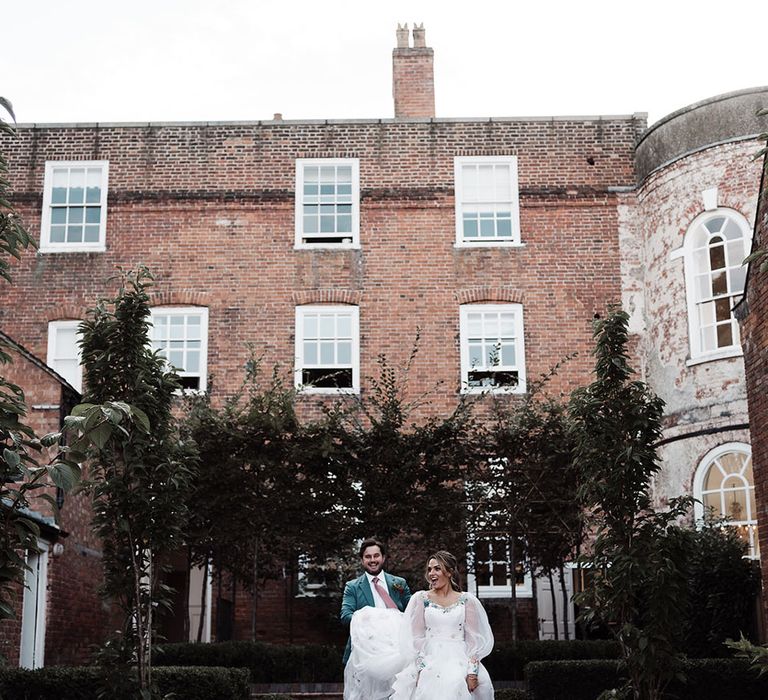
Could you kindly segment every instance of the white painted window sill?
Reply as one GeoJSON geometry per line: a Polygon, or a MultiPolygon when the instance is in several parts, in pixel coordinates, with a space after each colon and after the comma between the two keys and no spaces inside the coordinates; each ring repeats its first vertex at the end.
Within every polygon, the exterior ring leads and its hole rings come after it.
{"type": "Polygon", "coordinates": [[[360,243],[356,244],[294,244],[294,250],[357,250],[361,249],[360,243]]]}
{"type": "Polygon", "coordinates": [[[352,396],[360,394],[359,388],[315,388],[299,386],[295,388],[299,394],[316,395],[347,395],[352,396]]]}
{"type": "Polygon", "coordinates": [[[527,247],[525,243],[506,241],[481,241],[473,242],[461,241],[454,243],[454,248],[461,249],[471,249],[494,248],[522,248],[527,247]]]}
{"type": "Polygon", "coordinates": [[[715,361],[740,357],[743,357],[743,350],[739,347],[732,347],[716,353],[713,353],[692,358],[686,361],[686,366],[689,367],[715,361]]]}
{"type": "MultiPolygon", "coordinates": [[[[479,586],[477,589],[477,596],[481,599],[509,599],[513,596],[509,587],[501,587],[497,589],[490,587],[479,586]]],[[[518,599],[525,598],[532,598],[532,590],[527,587],[521,587],[516,590],[516,596],[518,599]]]]}
{"type": "Polygon", "coordinates": [[[59,247],[47,245],[42,245],[37,251],[42,254],[59,253],[83,253],[106,252],[106,245],[80,246],[63,246],[59,247]]]}

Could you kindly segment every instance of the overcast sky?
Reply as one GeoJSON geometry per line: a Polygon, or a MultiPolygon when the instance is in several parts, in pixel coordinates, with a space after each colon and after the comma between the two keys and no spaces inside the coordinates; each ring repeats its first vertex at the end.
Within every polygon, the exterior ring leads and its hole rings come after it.
{"type": "Polygon", "coordinates": [[[397,22],[424,22],[427,44],[434,49],[437,117],[627,114],[648,111],[650,122],[693,102],[728,91],[768,84],[768,3],[763,0],[719,2],[674,0],[637,2],[605,1],[520,1],[388,0],[130,0],[118,3],[107,0],[8,0],[0,11],[0,94],[12,100],[19,122],[268,120],[278,111],[287,119],[392,117],[391,58],[397,22]]]}

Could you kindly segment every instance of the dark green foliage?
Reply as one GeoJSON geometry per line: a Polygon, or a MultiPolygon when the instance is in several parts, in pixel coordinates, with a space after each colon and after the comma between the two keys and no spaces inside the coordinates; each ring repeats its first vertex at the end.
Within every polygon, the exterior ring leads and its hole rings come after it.
{"type": "Polygon", "coordinates": [[[525,666],[531,661],[556,660],[618,659],[622,653],[617,641],[609,640],[586,641],[582,640],[561,641],[551,640],[521,640],[516,642],[495,644],[492,653],[482,661],[493,680],[523,680],[525,666]]]}
{"type": "Polygon", "coordinates": [[[401,562],[389,562],[402,574],[412,574],[412,580],[421,580],[423,560],[427,552],[445,548],[459,553],[465,548],[466,534],[463,527],[466,513],[462,495],[456,484],[463,477],[465,465],[472,463],[477,437],[469,405],[462,398],[451,415],[444,418],[430,418],[417,423],[413,420],[417,409],[429,403],[429,394],[411,397],[408,390],[409,373],[418,350],[418,337],[408,362],[402,370],[391,366],[383,355],[378,358],[378,376],[369,379],[370,389],[361,395],[354,408],[344,415],[351,474],[360,487],[348,503],[351,515],[357,525],[355,535],[376,536],[386,543],[397,542],[392,554],[397,558],[406,550],[425,552],[409,573],[401,562]]]}
{"type": "Polygon", "coordinates": [[[574,457],[582,479],[578,497],[591,513],[590,524],[596,535],[589,556],[582,557],[582,563],[597,573],[587,589],[575,597],[585,623],[612,627],[622,649],[628,680],[623,689],[624,696],[640,700],[658,700],[679,669],[678,650],[685,630],[687,593],[686,536],[678,522],[690,511],[691,498],[673,499],[665,511],[654,510],[649,491],[650,481],[660,468],[655,446],[662,434],[663,403],[643,382],[631,379],[634,372],[627,362],[628,314],[613,308],[605,319],[595,321],[595,381],[572,395],[570,412],[575,443],[574,457]]]}
{"type": "Polygon", "coordinates": [[[512,688],[496,689],[495,692],[495,700],[529,700],[529,695],[525,690],[512,688]]]}
{"type": "Polygon", "coordinates": [[[688,578],[688,618],[683,646],[685,653],[690,656],[713,658],[729,655],[724,642],[729,638],[736,638],[750,633],[756,608],[756,598],[760,590],[760,573],[759,562],[745,558],[747,546],[734,529],[713,523],[696,530],[685,531],[688,578]]]}
{"type": "MultiPolygon", "coordinates": [[[[768,697],[768,676],[759,677],[745,661],[730,659],[697,659],[683,662],[680,667],[685,679],[677,678],[670,683],[663,697],[670,700],[755,700],[768,697]]],[[[594,661],[544,661],[530,663],[526,669],[529,696],[531,700],[594,700],[602,692],[621,683],[620,662],[594,661]]]]}
{"type": "Polygon", "coordinates": [[[197,464],[196,448],[177,429],[171,411],[174,393],[179,387],[176,375],[149,346],[149,272],[141,267],[137,273],[123,274],[116,298],[101,301],[80,326],[82,354],[86,380],[85,400],[66,421],[68,429],[89,437],[76,439],[72,447],[88,451],[94,512],[93,527],[103,542],[104,594],[118,604],[124,617],[121,633],[103,652],[102,662],[110,666],[138,664],[141,689],[151,686],[149,658],[156,608],[167,606],[168,592],[162,585],[159,557],[182,547],[188,485],[197,464]]]}
{"type": "Polygon", "coordinates": [[[315,645],[278,645],[249,641],[232,641],[209,644],[191,643],[163,644],[153,650],[153,661],[156,666],[216,666],[232,668],[246,668],[250,670],[252,683],[341,682],[343,674],[342,651],[334,647],[315,645]]]}
{"type": "MultiPolygon", "coordinates": [[[[5,700],[95,700],[103,681],[102,669],[94,667],[48,667],[32,671],[24,669],[12,668],[0,668],[0,696],[5,700]]],[[[157,699],[174,692],[176,700],[248,700],[250,693],[248,670],[233,668],[191,668],[169,667],[156,670],[154,675],[158,688],[157,699]]],[[[109,695],[110,700],[133,700],[133,695],[113,691],[109,695]]]]}
{"type": "Polygon", "coordinates": [[[618,686],[620,682],[619,661],[599,660],[582,661],[538,661],[529,663],[525,670],[529,700],[595,700],[604,690],[618,686]]]}

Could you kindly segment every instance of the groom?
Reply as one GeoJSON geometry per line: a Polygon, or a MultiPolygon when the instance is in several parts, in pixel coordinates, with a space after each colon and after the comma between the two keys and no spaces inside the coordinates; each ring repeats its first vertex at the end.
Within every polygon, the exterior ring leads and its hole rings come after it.
{"type": "MultiPolygon", "coordinates": [[[[364,573],[359,577],[347,583],[344,590],[340,618],[345,625],[349,625],[353,614],[358,610],[367,606],[383,608],[396,608],[403,612],[412,596],[407,583],[403,578],[393,576],[383,571],[386,555],[386,548],[382,543],[370,537],[362,542],[359,553],[364,573]]],[[[351,651],[351,640],[348,640],[343,659],[344,665],[348,661],[351,651]]]]}

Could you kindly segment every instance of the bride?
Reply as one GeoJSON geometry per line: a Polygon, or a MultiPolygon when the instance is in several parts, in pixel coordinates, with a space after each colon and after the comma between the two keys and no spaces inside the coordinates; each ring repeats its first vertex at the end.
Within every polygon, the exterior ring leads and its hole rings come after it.
{"type": "Polygon", "coordinates": [[[352,654],[345,670],[345,700],[487,700],[495,698],[489,675],[480,662],[493,648],[493,637],[485,611],[474,596],[461,590],[458,583],[457,561],[449,552],[441,551],[428,558],[426,576],[431,590],[418,592],[411,599],[405,612],[367,607],[356,612],[351,622],[352,654]]]}

